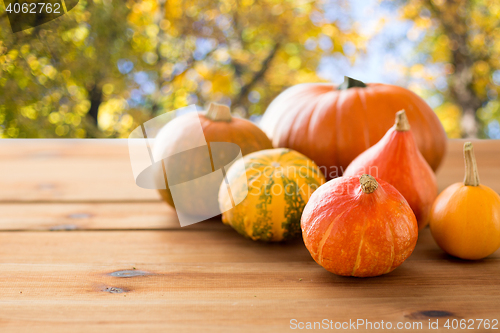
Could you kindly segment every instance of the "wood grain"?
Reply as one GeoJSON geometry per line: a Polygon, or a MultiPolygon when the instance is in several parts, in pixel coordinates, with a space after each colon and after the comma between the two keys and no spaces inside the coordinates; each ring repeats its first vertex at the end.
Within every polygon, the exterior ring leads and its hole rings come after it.
{"type": "Polygon", "coordinates": [[[497,318],[500,302],[499,251],[487,259],[476,262],[464,262],[444,255],[433,242],[428,229],[423,231],[415,252],[402,266],[386,276],[368,279],[338,277],[324,270],[313,261],[300,240],[282,244],[262,244],[243,239],[232,230],[221,231],[153,231],[131,232],[122,231],[52,232],[0,232],[1,253],[0,276],[0,326],[6,329],[29,328],[38,330],[61,331],[77,326],[90,331],[102,325],[108,330],[133,329],[195,331],[205,327],[209,331],[284,331],[290,328],[290,318],[305,321],[320,321],[325,318],[338,321],[361,318],[374,321],[428,321],[421,311],[441,311],[451,318],[497,318]]]}
{"type": "MultiPolygon", "coordinates": [[[[73,230],[95,230],[168,229],[177,229],[181,228],[174,209],[162,202],[132,202],[125,204],[117,202],[113,203],[21,203],[0,203],[0,230],[43,230],[50,231],[73,230]]],[[[187,230],[206,228],[212,229],[223,225],[218,218],[216,221],[199,223],[183,228],[187,230]]]]}
{"type": "MultiPolygon", "coordinates": [[[[126,140],[54,140],[0,140],[0,201],[9,202],[108,202],[139,201],[160,201],[156,191],[139,188],[133,179],[126,140]]],[[[495,140],[474,140],[474,145],[481,179],[487,185],[500,193],[500,150],[495,140]]],[[[448,151],[443,163],[437,174],[440,191],[452,183],[463,180],[464,167],[462,153],[463,140],[449,140],[448,151]]]]}
{"type": "MultiPolygon", "coordinates": [[[[300,239],[280,244],[265,244],[245,239],[218,219],[180,228],[174,211],[159,201],[156,191],[140,189],[134,184],[125,140],[0,140],[0,332],[137,332],[273,332],[290,331],[290,319],[311,322],[327,319],[340,322],[359,319],[388,322],[422,323],[426,332],[428,320],[439,320],[442,333],[445,319],[500,319],[500,251],[481,261],[464,261],[448,256],[437,247],[427,228],[422,231],[415,251],[403,265],[385,276],[365,279],[339,277],[329,273],[314,262],[300,239]]],[[[474,141],[481,182],[500,192],[500,141],[474,141]]],[[[440,189],[463,179],[464,167],[462,155],[463,140],[454,140],[449,143],[448,153],[437,175],[440,189]]]]}
{"type": "Polygon", "coordinates": [[[142,189],[135,184],[130,161],[128,155],[127,140],[53,140],[0,140],[0,201],[9,202],[48,202],[52,201],[67,202],[83,201],[88,202],[159,201],[159,194],[154,190],[142,189]]]}

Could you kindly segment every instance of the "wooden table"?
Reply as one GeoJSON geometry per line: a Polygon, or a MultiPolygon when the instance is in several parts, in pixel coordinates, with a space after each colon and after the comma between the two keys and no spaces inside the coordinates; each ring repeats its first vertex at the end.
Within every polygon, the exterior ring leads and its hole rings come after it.
{"type": "MultiPolygon", "coordinates": [[[[423,331],[427,330],[429,320],[439,319],[440,331],[447,319],[500,319],[500,251],[481,261],[466,262],[445,255],[434,243],[428,229],[421,232],[415,252],[400,268],[382,277],[363,279],[339,277],[329,273],[313,261],[300,239],[282,244],[264,244],[245,239],[216,219],[180,229],[175,213],[160,201],[155,191],[138,188],[134,183],[125,140],[0,140],[0,332],[89,332],[93,330],[154,332],[240,332],[245,331],[274,332],[291,330],[291,319],[306,323],[326,319],[338,322],[361,319],[376,322],[423,323],[423,331]]],[[[475,147],[481,181],[500,192],[500,141],[477,141],[475,147]]],[[[440,189],[463,178],[462,141],[450,141],[448,155],[438,175],[440,189]]]]}

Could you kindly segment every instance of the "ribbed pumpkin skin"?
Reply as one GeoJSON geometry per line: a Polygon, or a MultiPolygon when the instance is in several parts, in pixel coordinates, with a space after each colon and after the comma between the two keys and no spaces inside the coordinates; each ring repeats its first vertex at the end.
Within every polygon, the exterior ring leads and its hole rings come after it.
{"type": "Polygon", "coordinates": [[[380,179],[376,179],[379,185],[375,192],[367,194],[362,191],[358,177],[340,177],[326,183],[317,190],[311,197],[303,212],[301,223],[303,238],[306,246],[315,261],[329,271],[337,275],[363,277],[376,276],[390,272],[404,262],[411,254],[416,244],[418,236],[417,222],[411,209],[402,195],[390,184],[380,179]]]}
{"type": "MultiPolygon", "coordinates": [[[[242,189],[248,183],[248,193],[245,199],[229,211],[223,212],[222,217],[223,222],[231,226],[241,234],[254,240],[269,241],[280,241],[290,239],[300,233],[300,220],[302,211],[313,191],[326,181],[315,163],[300,153],[287,149],[271,149],[253,153],[244,157],[246,174],[237,173],[238,169],[230,168],[227,173],[228,181],[237,185],[231,187],[232,194],[236,201],[245,193],[242,189]]],[[[223,182],[219,196],[219,202],[221,206],[230,205],[230,199],[222,188],[226,186],[223,182]]]]}
{"type": "MultiPolygon", "coordinates": [[[[237,144],[241,148],[242,156],[259,150],[273,148],[269,139],[255,124],[247,120],[238,118],[232,118],[231,122],[221,121],[214,121],[206,117],[204,113],[188,113],[169,122],[160,132],[157,137],[154,148],[155,153],[158,151],[166,153],[162,156],[167,156],[169,151],[183,151],[182,147],[188,142],[193,142],[192,133],[195,134],[200,122],[207,143],[214,142],[229,142],[237,144]],[[162,136],[162,131],[166,134],[162,136]]],[[[206,156],[200,149],[200,154],[192,154],[190,161],[185,163],[187,169],[195,169],[195,172],[189,172],[189,174],[196,174],[202,176],[212,172],[210,165],[206,160],[206,156]]],[[[200,188],[200,191],[212,189],[216,189],[212,201],[208,202],[193,202],[189,212],[194,215],[207,216],[210,207],[217,207],[217,190],[220,184],[211,184],[206,189],[200,188]]],[[[163,200],[174,208],[174,202],[169,188],[158,190],[163,200]]],[[[234,156],[221,156],[218,160],[223,161],[227,164],[231,162],[234,156]]],[[[158,169],[156,177],[162,181],[164,179],[162,170],[158,169]]],[[[181,202],[189,203],[190,198],[187,198],[181,202]]]]}
{"type": "Polygon", "coordinates": [[[431,207],[438,194],[437,181],[434,173],[420,153],[417,148],[411,131],[397,131],[394,125],[379,142],[358,156],[348,167],[343,174],[346,176],[360,176],[363,174],[369,174],[375,177],[383,179],[392,185],[402,194],[409,204],[413,211],[417,219],[420,231],[428,224],[431,207]]]}
{"type": "Polygon", "coordinates": [[[394,116],[397,111],[405,109],[420,151],[433,170],[437,169],[441,162],[446,148],[446,135],[442,126],[436,115],[426,102],[414,93],[402,87],[377,83],[367,84],[366,88],[355,87],[344,90],[337,90],[335,85],[327,83],[308,83],[291,87],[280,94],[268,107],[261,122],[261,127],[271,139],[274,147],[287,147],[302,153],[312,159],[321,167],[326,167],[328,171],[324,172],[327,180],[340,175],[354,158],[381,139],[394,122],[394,116]]]}

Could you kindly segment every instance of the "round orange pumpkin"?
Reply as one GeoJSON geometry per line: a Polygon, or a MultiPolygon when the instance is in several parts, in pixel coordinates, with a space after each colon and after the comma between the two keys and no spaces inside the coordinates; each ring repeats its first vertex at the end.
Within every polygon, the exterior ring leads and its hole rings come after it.
{"type": "Polygon", "coordinates": [[[337,275],[363,277],[376,276],[390,272],[404,262],[411,254],[416,244],[418,236],[418,227],[414,213],[402,195],[391,185],[384,181],[365,174],[360,177],[340,177],[332,180],[319,187],[312,195],[303,212],[301,220],[301,227],[305,244],[315,261],[329,271],[337,275]]]}
{"type": "Polygon", "coordinates": [[[464,146],[464,154],[466,166],[466,172],[464,182],[451,185],[442,192],[435,201],[431,211],[430,228],[432,235],[438,245],[449,254],[462,259],[475,260],[484,258],[495,252],[500,246],[500,197],[497,193],[487,186],[480,184],[472,143],[467,141],[464,146]]]}
{"type": "Polygon", "coordinates": [[[307,83],[294,86],[281,93],[268,107],[261,122],[261,127],[271,139],[274,147],[287,147],[302,153],[315,161],[328,179],[339,177],[354,158],[380,140],[393,124],[395,112],[405,108],[418,148],[433,170],[437,169],[441,162],[446,148],[446,134],[437,116],[424,100],[409,90],[398,86],[376,83],[365,84],[347,77],[345,82],[339,88],[330,83],[307,83]]]}
{"type": "MultiPolygon", "coordinates": [[[[154,156],[170,156],[177,152],[189,150],[189,154],[177,157],[177,163],[171,163],[170,171],[174,169],[177,173],[181,172],[193,179],[185,179],[182,174],[176,175],[178,180],[191,181],[197,177],[201,177],[213,173],[211,162],[217,160],[219,164],[226,165],[232,162],[235,156],[223,155],[228,152],[221,150],[216,151],[222,156],[211,156],[210,146],[211,142],[228,142],[236,144],[240,147],[243,156],[256,151],[273,148],[270,140],[260,128],[248,120],[232,117],[229,107],[212,103],[207,111],[198,113],[189,113],[176,118],[171,121],[160,130],[155,141],[154,150],[154,156]],[[182,148],[193,142],[193,133],[197,133],[200,123],[208,146],[208,152],[206,146],[196,149],[182,148]],[[182,158],[182,170],[179,170],[178,163],[182,158]]],[[[184,206],[182,210],[190,215],[206,217],[212,216],[213,208],[218,206],[218,191],[220,183],[208,183],[197,189],[206,193],[204,200],[193,200],[188,193],[186,198],[180,198],[184,206]]],[[[167,188],[158,190],[162,198],[170,206],[175,207],[173,198],[167,180],[164,176],[164,170],[158,166],[155,173],[155,178],[158,183],[165,182],[167,188]]],[[[163,164],[166,169],[170,168],[168,161],[163,164]]]]}

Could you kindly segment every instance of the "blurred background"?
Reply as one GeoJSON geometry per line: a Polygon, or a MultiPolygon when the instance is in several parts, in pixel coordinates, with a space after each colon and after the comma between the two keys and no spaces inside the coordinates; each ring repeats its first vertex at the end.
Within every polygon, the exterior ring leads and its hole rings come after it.
{"type": "Polygon", "coordinates": [[[9,26],[4,3],[0,2],[0,138],[103,137],[126,137],[139,124],[162,113],[193,104],[202,108],[212,101],[230,105],[235,114],[257,122],[269,103],[284,89],[298,83],[323,81],[342,82],[345,75],[367,82],[379,82],[399,85],[409,88],[425,99],[436,112],[450,138],[470,137],[500,138],[500,0],[405,0],[393,1],[369,0],[340,1],[278,0],[80,0],[77,6],[66,14],[48,23],[14,34],[9,26]]]}

